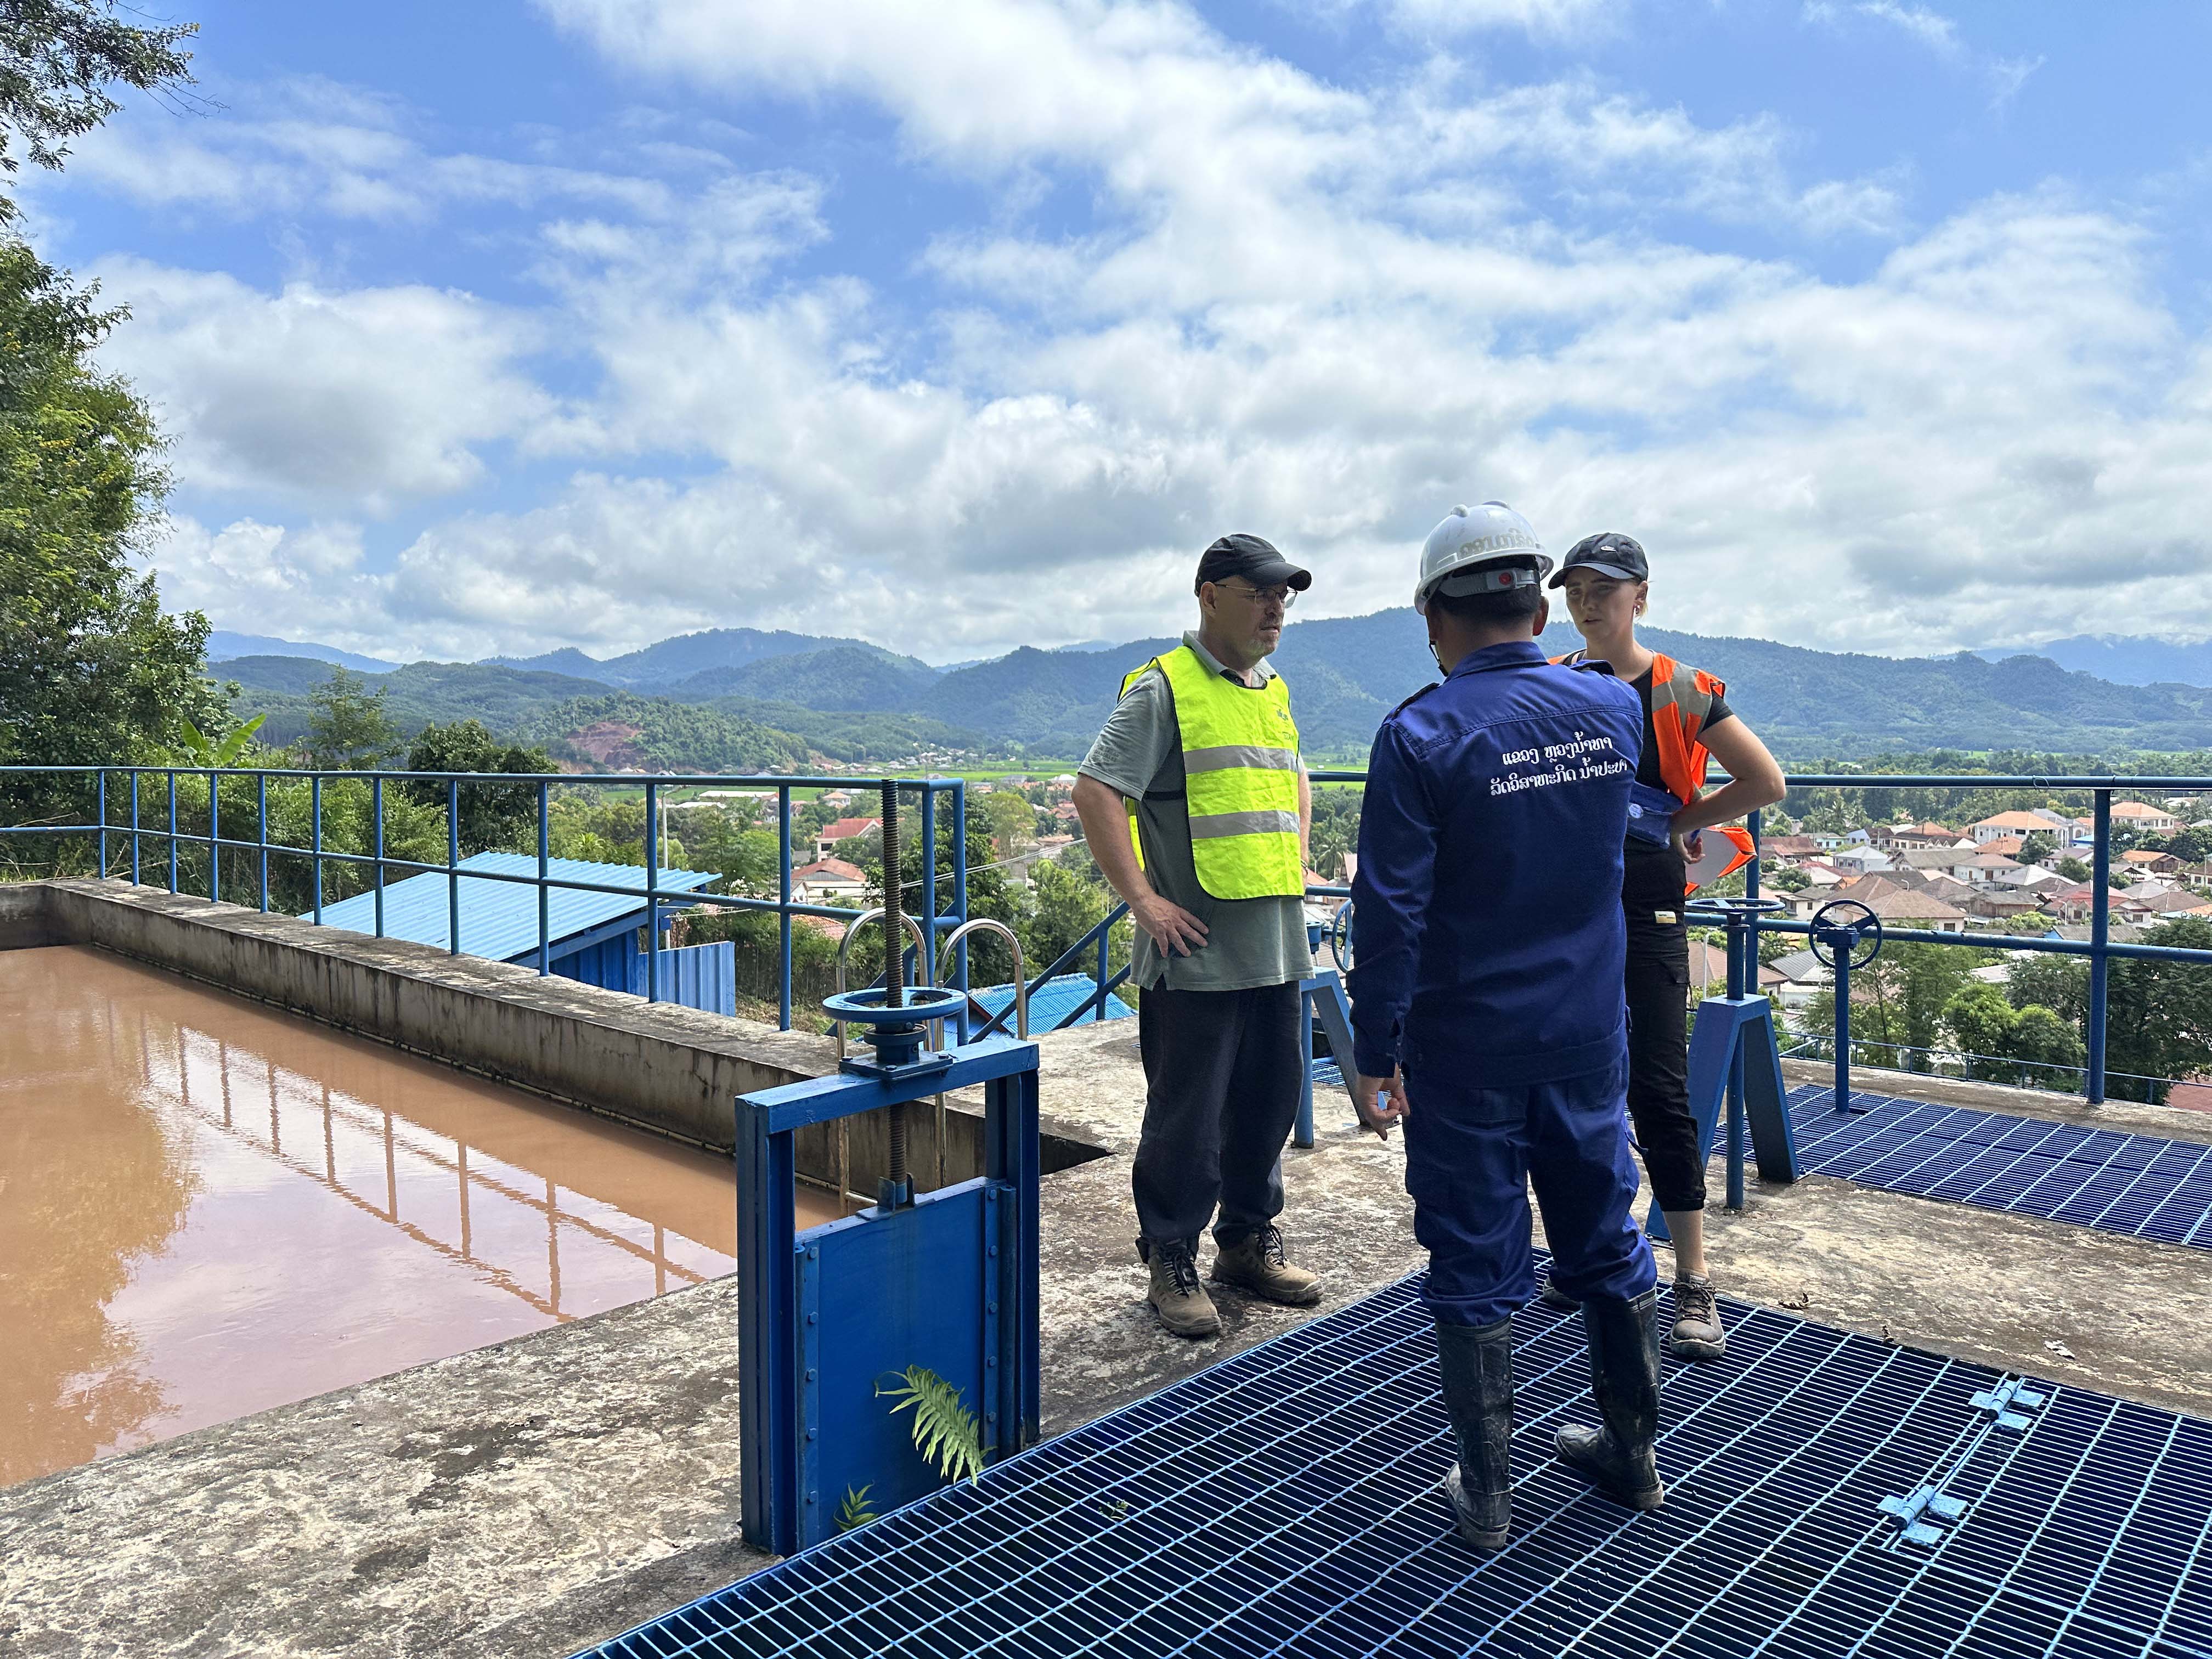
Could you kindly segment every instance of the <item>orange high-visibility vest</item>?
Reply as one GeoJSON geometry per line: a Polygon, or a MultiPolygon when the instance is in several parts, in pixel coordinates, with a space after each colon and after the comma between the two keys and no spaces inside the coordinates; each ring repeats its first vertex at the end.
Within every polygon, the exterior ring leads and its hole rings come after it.
{"type": "MultiPolygon", "coordinates": [[[[1652,666],[1651,715],[1662,784],[1686,805],[1700,798],[1710,753],[1699,736],[1714,700],[1725,696],[1725,684],[1712,675],[1655,651],[1652,666]]],[[[1718,825],[1713,831],[1735,844],[1737,854],[1711,878],[1726,874],[1749,860],[1753,848],[1748,831],[1718,825]]],[[[1552,659],[1557,664],[1580,661],[1587,653],[1580,651],[1552,659]]],[[[1697,890],[1694,882],[1685,891],[1697,890]]]]}

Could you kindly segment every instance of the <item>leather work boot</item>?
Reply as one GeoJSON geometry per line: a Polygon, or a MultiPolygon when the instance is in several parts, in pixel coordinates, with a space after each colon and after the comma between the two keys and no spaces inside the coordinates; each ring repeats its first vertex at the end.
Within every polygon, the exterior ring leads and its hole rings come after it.
{"type": "Polygon", "coordinates": [[[1711,1361],[1723,1358],[1725,1352],[1725,1332],[1717,1307],[1714,1288],[1708,1278],[1684,1274],[1674,1280],[1675,1319],[1667,1346],[1668,1352],[1679,1359],[1711,1361]]]}
{"type": "Polygon", "coordinates": [[[1540,1304],[1547,1308],[1559,1312],[1573,1312],[1578,1310],[1583,1304],[1563,1291],[1548,1274],[1538,1298],[1540,1304]]]}
{"type": "Polygon", "coordinates": [[[1556,1443],[1559,1457],[1614,1500],[1639,1511],[1661,1507],[1664,1492],[1654,1458],[1659,1403],[1659,1364],[1655,1288],[1630,1301],[1599,1297],[1583,1304],[1583,1318],[1588,1340],[1593,1395],[1604,1426],[1596,1429],[1571,1425],[1558,1430],[1556,1443]]]}
{"type": "Polygon", "coordinates": [[[1476,1551],[1492,1553],[1504,1547],[1510,1532],[1511,1490],[1510,1449],[1514,1404],[1510,1318],[1481,1328],[1439,1324],[1437,1333],[1443,1395],[1459,1455],[1441,1484],[1454,1510],[1459,1537],[1476,1551]]]}
{"type": "Polygon", "coordinates": [[[1189,1244],[1178,1241],[1151,1242],[1147,1253],[1151,1278],[1147,1299],[1166,1331],[1181,1337],[1200,1339],[1218,1337],[1221,1328],[1218,1313],[1200,1280],[1195,1261],[1189,1244]]]}
{"type": "Polygon", "coordinates": [[[1213,1280],[1243,1288],[1265,1299],[1294,1307],[1318,1304],[1322,1295],[1318,1276],[1286,1261],[1280,1231],[1271,1224],[1261,1226],[1234,1245],[1218,1248],[1210,1273],[1213,1280]]]}

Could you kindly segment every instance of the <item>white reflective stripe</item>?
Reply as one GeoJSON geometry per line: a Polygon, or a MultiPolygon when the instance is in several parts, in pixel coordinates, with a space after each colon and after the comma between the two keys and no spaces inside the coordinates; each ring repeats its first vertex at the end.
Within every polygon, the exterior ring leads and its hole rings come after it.
{"type": "Polygon", "coordinates": [[[1193,841],[1245,835],[1297,834],[1299,821],[1296,811],[1240,811],[1192,817],[1189,821],[1193,841]]]}
{"type": "Polygon", "coordinates": [[[1186,750],[1183,765],[1187,774],[1231,769],[1261,769],[1294,771],[1297,765],[1297,753],[1294,749],[1245,744],[1227,744],[1186,750]]]}

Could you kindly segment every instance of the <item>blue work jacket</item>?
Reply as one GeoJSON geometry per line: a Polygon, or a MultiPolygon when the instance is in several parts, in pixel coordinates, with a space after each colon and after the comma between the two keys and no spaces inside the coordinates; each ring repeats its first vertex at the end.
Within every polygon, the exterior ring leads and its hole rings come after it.
{"type": "Polygon", "coordinates": [[[1358,1069],[1386,1077],[1396,1062],[1474,1087],[1510,1087],[1569,1079],[1621,1062],[1626,1048],[1623,852],[1629,799],[1641,750],[1643,718],[1638,696],[1607,670],[1553,665],[1532,640],[1472,652],[1445,678],[1404,703],[1382,723],[1372,748],[1352,891],[1354,963],[1348,978],[1358,1069]]]}

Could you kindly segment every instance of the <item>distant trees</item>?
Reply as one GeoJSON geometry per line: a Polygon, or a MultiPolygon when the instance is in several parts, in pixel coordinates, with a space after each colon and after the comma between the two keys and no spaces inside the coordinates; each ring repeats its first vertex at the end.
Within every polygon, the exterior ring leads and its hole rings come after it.
{"type": "MultiPolygon", "coordinates": [[[[410,772],[543,775],[557,769],[544,749],[501,743],[477,720],[466,720],[445,726],[426,726],[416,736],[405,752],[405,769],[410,772]]],[[[538,789],[535,784],[497,785],[463,781],[453,793],[458,798],[459,839],[464,854],[489,849],[534,850],[538,789]]],[[[448,787],[443,781],[425,779],[404,786],[423,804],[442,807],[448,805],[448,787]]]]}
{"type": "Polygon", "coordinates": [[[327,769],[368,769],[378,767],[398,752],[402,741],[400,732],[388,713],[384,688],[370,692],[366,675],[340,666],[308,694],[313,712],[302,745],[313,765],[327,769]]]}

